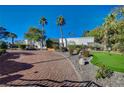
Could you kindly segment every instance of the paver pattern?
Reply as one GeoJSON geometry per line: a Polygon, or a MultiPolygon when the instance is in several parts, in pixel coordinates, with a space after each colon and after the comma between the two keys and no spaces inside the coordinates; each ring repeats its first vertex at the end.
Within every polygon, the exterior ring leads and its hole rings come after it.
{"type": "MultiPolygon", "coordinates": [[[[31,51],[13,50],[9,50],[7,55],[6,55],[1,58],[0,59],[0,86],[27,86],[36,85],[40,84],[40,86],[45,86],[45,84],[48,85],[48,81],[49,82],[49,86],[69,86],[70,85],[71,87],[71,84],[67,85],[67,82],[66,85],[64,84],[64,80],[65,82],[74,81],[79,81],[81,80],[77,73],[72,65],[72,63],[67,60],[68,59],[61,55],[55,52],[45,51],[37,50],[39,51],[31,51]],[[50,85],[50,81],[52,82],[50,85]],[[70,81],[65,81],[68,80],[70,81]]],[[[79,86],[78,83],[77,86],[79,86]]],[[[73,84],[72,85],[73,87],[73,84]]]]}

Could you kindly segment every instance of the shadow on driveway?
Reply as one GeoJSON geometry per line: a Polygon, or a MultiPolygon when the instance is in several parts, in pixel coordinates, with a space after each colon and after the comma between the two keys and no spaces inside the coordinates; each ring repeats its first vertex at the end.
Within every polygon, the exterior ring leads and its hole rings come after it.
{"type": "Polygon", "coordinates": [[[23,75],[18,74],[14,75],[8,76],[10,75],[6,76],[8,77],[0,78],[0,84],[4,84],[4,85],[8,83],[9,82],[10,82],[20,79],[22,76],[23,78],[23,75]]]}
{"type": "Polygon", "coordinates": [[[56,61],[63,60],[67,58],[70,58],[68,57],[64,58],[63,56],[63,58],[59,58],[48,60],[37,62],[32,63],[30,64],[35,64],[44,63],[56,61]]]}
{"type": "Polygon", "coordinates": [[[21,54],[26,55],[32,55],[32,53],[28,53],[16,52],[11,52],[13,53],[8,53],[7,55],[2,57],[0,60],[0,76],[5,75],[6,75],[20,71],[32,68],[33,66],[33,65],[25,63],[17,62],[14,60],[9,60],[11,59],[15,59],[19,58],[21,54]]]}

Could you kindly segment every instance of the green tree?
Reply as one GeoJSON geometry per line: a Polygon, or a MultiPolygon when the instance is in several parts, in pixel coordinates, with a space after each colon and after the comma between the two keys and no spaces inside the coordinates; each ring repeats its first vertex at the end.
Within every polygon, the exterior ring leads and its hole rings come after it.
{"type": "Polygon", "coordinates": [[[14,44],[14,39],[18,37],[17,36],[15,33],[8,32],[7,35],[7,37],[12,39],[12,44],[14,44]]]}
{"type": "Polygon", "coordinates": [[[33,27],[32,27],[28,30],[27,34],[26,32],[24,37],[29,40],[32,41],[39,41],[42,37],[42,31],[37,28],[33,27]]]}
{"type": "Polygon", "coordinates": [[[104,33],[104,39],[103,37],[104,41],[104,50],[107,50],[107,47],[111,47],[111,43],[110,38],[113,36],[111,35],[115,33],[113,32],[115,32],[117,27],[116,22],[116,15],[113,13],[110,14],[105,18],[105,22],[103,23],[104,33]]]}
{"type": "Polygon", "coordinates": [[[89,36],[87,35],[91,32],[88,30],[84,30],[86,31],[83,31],[82,37],[84,37],[89,36]]]}
{"type": "Polygon", "coordinates": [[[48,24],[46,23],[48,23],[46,18],[43,16],[42,18],[41,16],[40,23],[42,26],[42,38],[41,36],[42,42],[42,48],[44,45],[43,41],[44,41],[46,36],[45,35],[45,31],[44,26],[48,24]]]}
{"type": "Polygon", "coordinates": [[[59,16],[59,18],[58,16],[56,22],[57,24],[60,28],[61,37],[62,41],[62,47],[64,47],[63,36],[62,26],[66,25],[65,24],[65,20],[63,16],[59,16]]]}
{"type": "Polygon", "coordinates": [[[85,36],[95,37],[93,38],[95,38],[95,42],[100,43],[102,43],[102,39],[104,34],[103,33],[103,29],[100,27],[96,27],[96,28],[90,31],[86,32],[85,31],[85,36]]]}

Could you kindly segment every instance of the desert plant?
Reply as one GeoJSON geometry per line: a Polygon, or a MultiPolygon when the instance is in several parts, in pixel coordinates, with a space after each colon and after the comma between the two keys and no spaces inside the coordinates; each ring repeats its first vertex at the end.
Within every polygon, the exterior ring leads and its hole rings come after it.
{"type": "Polygon", "coordinates": [[[113,71],[106,66],[104,65],[100,66],[100,67],[97,71],[96,75],[96,79],[104,79],[108,77],[109,78],[112,76],[113,72],[113,71]]]}
{"type": "Polygon", "coordinates": [[[0,55],[6,53],[6,49],[0,49],[0,55]]]}
{"type": "Polygon", "coordinates": [[[47,41],[46,39],[46,44],[47,48],[54,48],[55,50],[59,50],[59,44],[56,40],[48,39],[47,41]]]}
{"type": "Polygon", "coordinates": [[[0,41],[0,49],[7,49],[7,46],[6,42],[2,41],[0,41]]]}
{"type": "Polygon", "coordinates": [[[19,48],[23,50],[27,48],[25,47],[28,46],[24,44],[20,44],[19,47],[19,48]]]}
{"type": "Polygon", "coordinates": [[[82,54],[84,58],[85,57],[89,57],[90,54],[88,50],[83,50],[82,54]]]}
{"type": "Polygon", "coordinates": [[[68,49],[71,56],[72,55],[74,50],[76,50],[77,53],[75,54],[79,54],[79,53],[83,47],[82,45],[68,45],[68,49]]]}
{"type": "Polygon", "coordinates": [[[76,45],[76,50],[78,55],[83,48],[83,46],[81,45],[76,45]]]}
{"type": "Polygon", "coordinates": [[[70,55],[74,55],[73,54],[74,49],[75,51],[76,45],[68,45],[68,50],[70,55]]]}

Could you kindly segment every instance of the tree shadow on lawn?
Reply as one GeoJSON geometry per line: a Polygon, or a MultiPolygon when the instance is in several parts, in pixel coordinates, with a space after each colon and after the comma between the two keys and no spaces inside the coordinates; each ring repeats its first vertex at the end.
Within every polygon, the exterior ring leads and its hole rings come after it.
{"type": "Polygon", "coordinates": [[[32,53],[24,53],[20,52],[16,52],[14,53],[9,53],[5,56],[1,58],[3,59],[0,59],[0,75],[3,76],[1,75],[6,75],[20,71],[32,68],[33,66],[33,65],[25,63],[17,62],[13,60],[9,60],[11,59],[15,59],[20,57],[20,54],[28,55],[32,55],[32,53]]]}

